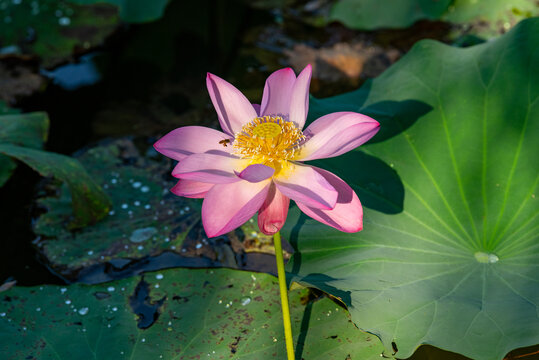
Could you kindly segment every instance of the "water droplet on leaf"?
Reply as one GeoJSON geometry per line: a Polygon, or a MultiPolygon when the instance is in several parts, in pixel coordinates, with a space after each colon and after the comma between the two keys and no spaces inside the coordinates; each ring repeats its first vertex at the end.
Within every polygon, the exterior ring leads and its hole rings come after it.
{"type": "Polygon", "coordinates": [[[85,315],[89,312],[89,308],[88,307],[84,307],[80,309],[79,308],[78,313],[81,315],[85,315]]]}
{"type": "Polygon", "coordinates": [[[248,305],[251,301],[251,298],[249,297],[243,297],[241,300],[241,305],[244,306],[248,305]]]}
{"type": "Polygon", "coordinates": [[[476,252],[474,255],[475,258],[478,262],[483,263],[494,263],[498,262],[499,259],[497,255],[490,253],[480,252],[476,252]]]}
{"type": "Polygon", "coordinates": [[[144,241],[148,239],[157,233],[159,231],[154,227],[145,227],[147,228],[143,228],[134,230],[130,237],[130,241],[135,243],[139,243],[144,241]]]}

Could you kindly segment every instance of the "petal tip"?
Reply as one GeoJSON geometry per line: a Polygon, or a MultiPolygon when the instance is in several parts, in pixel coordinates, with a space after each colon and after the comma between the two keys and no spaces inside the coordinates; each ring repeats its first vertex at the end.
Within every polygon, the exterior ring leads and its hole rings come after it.
{"type": "Polygon", "coordinates": [[[221,235],[223,234],[222,230],[221,232],[217,229],[211,229],[209,225],[209,223],[208,225],[204,216],[202,216],[202,223],[204,231],[205,232],[207,237],[210,238],[216,237],[221,235]]]}
{"type": "Polygon", "coordinates": [[[357,228],[349,229],[351,230],[345,232],[354,233],[359,232],[363,230],[363,225],[361,222],[357,228]]]}
{"type": "Polygon", "coordinates": [[[219,79],[220,79],[219,77],[209,72],[208,71],[206,77],[206,81],[207,83],[212,82],[214,82],[219,79]]]}
{"type": "Polygon", "coordinates": [[[163,155],[169,158],[174,158],[167,150],[166,145],[164,145],[166,135],[157,140],[153,145],[152,145],[155,150],[162,155],[163,155]]]}
{"type": "Polygon", "coordinates": [[[264,226],[261,227],[259,223],[259,229],[262,233],[266,235],[271,236],[278,232],[280,229],[276,226],[273,224],[269,224],[269,225],[264,227],[264,226]]]}
{"type": "Polygon", "coordinates": [[[153,147],[158,151],[161,146],[162,142],[163,142],[167,135],[163,135],[165,136],[162,136],[157,140],[153,143],[153,147]]]}
{"type": "Polygon", "coordinates": [[[207,237],[210,238],[216,237],[220,235],[222,234],[216,233],[212,233],[208,231],[205,229],[204,228],[207,237]]]}

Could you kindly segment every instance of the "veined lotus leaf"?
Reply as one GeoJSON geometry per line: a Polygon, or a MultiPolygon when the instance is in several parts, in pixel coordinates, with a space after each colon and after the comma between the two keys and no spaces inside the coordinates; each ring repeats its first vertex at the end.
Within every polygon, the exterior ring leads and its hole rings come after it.
{"type": "MultiPolygon", "coordinates": [[[[77,284],[66,286],[15,287],[3,293],[0,303],[0,337],[6,341],[0,342],[0,351],[6,358],[15,359],[37,358],[42,359],[224,359],[250,360],[282,359],[286,357],[278,284],[276,278],[271,275],[224,269],[214,270],[173,269],[114,282],[92,286],[77,284]]],[[[340,360],[345,359],[378,360],[383,347],[375,336],[361,332],[349,321],[347,312],[328,298],[309,299],[308,290],[303,288],[290,291],[291,316],[297,357],[312,360],[340,360]]]]}
{"type": "Polygon", "coordinates": [[[297,209],[291,211],[284,234],[297,250],[288,268],[296,279],[344,299],[357,326],[380,337],[388,350],[394,341],[398,348],[397,357],[406,358],[421,344],[426,343],[479,360],[501,359],[510,350],[539,343],[539,241],[537,191],[538,182],[539,124],[539,18],[522,22],[507,34],[491,42],[463,49],[428,40],[419,42],[410,52],[378,78],[356,92],[311,102],[312,115],[348,110],[380,115],[381,131],[372,142],[347,155],[319,162],[319,166],[334,171],[355,188],[360,198],[365,198],[364,231],[347,235],[300,215],[297,209]],[[399,194],[398,182],[388,182],[362,152],[383,161],[393,169],[403,186],[399,194]],[[422,103],[430,111],[417,113],[414,120],[407,104],[422,103]]]}

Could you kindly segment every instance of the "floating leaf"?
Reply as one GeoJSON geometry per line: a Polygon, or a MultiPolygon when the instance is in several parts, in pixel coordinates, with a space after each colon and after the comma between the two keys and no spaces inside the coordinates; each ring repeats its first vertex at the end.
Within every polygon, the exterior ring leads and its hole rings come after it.
{"type": "MultiPolygon", "coordinates": [[[[101,359],[250,359],[282,359],[286,357],[277,280],[272,276],[225,269],[215,270],[174,269],[145,275],[143,279],[137,277],[100,285],[45,286],[29,288],[15,287],[3,293],[0,305],[0,337],[11,340],[0,343],[0,352],[9,358],[72,359],[83,356],[101,359]]],[[[290,292],[291,317],[298,359],[321,360],[333,360],[351,359],[378,360],[383,347],[375,336],[360,332],[348,319],[347,312],[327,298],[309,301],[307,289],[299,289],[290,292]]]]}
{"type": "Polygon", "coordinates": [[[80,163],[75,159],[62,155],[24,147],[13,145],[6,143],[0,143],[0,153],[4,154],[22,161],[44,176],[48,176],[57,178],[66,183],[70,189],[73,211],[75,218],[70,224],[70,228],[79,228],[95,222],[103,217],[109,210],[110,203],[108,198],[101,188],[90,178],[80,163]]]}
{"type": "MultiPolygon", "coordinates": [[[[38,149],[42,148],[43,144],[47,139],[49,124],[49,120],[46,113],[38,112],[26,114],[17,114],[16,110],[5,107],[4,113],[9,115],[0,115],[0,143],[8,143],[17,144],[38,149]]],[[[6,181],[10,178],[17,165],[15,161],[4,155],[0,155],[0,187],[4,185],[6,181]]],[[[0,107],[5,106],[3,102],[0,102],[0,107]]]]}
{"type": "Polygon", "coordinates": [[[17,165],[14,161],[7,156],[4,155],[0,155],[0,187],[2,187],[7,181],[11,176],[17,165]]]}
{"type": "Polygon", "coordinates": [[[121,19],[127,22],[134,23],[140,23],[153,21],[162,17],[169,0],[154,0],[150,1],[144,0],[71,0],[75,3],[89,5],[89,4],[106,3],[119,7],[119,11],[121,19]]]}
{"type": "Polygon", "coordinates": [[[439,1],[427,0],[340,0],[333,6],[329,17],[329,21],[339,21],[351,28],[365,30],[371,30],[383,28],[405,28],[422,19],[441,20],[459,24],[466,24],[473,29],[464,30],[485,37],[493,37],[501,31],[506,31],[520,20],[539,15],[539,9],[534,1],[524,0],[509,1],[503,0],[459,0],[455,1],[443,0],[439,1]]]}
{"type": "Polygon", "coordinates": [[[54,66],[72,56],[75,48],[86,49],[98,45],[118,26],[117,10],[112,6],[105,4],[83,6],[64,1],[52,0],[26,1],[4,1],[0,9],[0,43],[15,52],[34,54],[42,58],[44,67],[54,66]]]}
{"type": "Polygon", "coordinates": [[[43,112],[35,112],[34,113],[5,115],[0,115],[0,143],[9,143],[37,149],[41,149],[48,136],[49,120],[47,114],[43,112]]]}
{"type": "Polygon", "coordinates": [[[407,358],[423,342],[480,360],[500,359],[510,350],[539,343],[539,254],[537,218],[538,153],[539,113],[539,73],[536,68],[539,61],[539,19],[525,20],[507,34],[491,42],[463,49],[448,46],[430,40],[420,42],[403,58],[363,90],[311,103],[314,115],[336,110],[380,111],[381,128],[395,129],[374,138],[374,143],[362,147],[363,152],[388,164],[395,172],[390,182],[387,171],[377,174],[368,167],[361,152],[354,152],[344,157],[322,161],[320,165],[336,172],[354,187],[365,203],[364,231],[353,234],[341,233],[299,214],[297,209],[291,210],[284,233],[297,250],[288,268],[296,279],[339,297],[346,303],[356,324],[362,329],[379,336],[388,350],[396,343],[399,358],[407,358]],[[431,110],[415,119],[403,104],[411,101],[424,103],[424,108],[431,110]]]}
{"type": "MultiPolygon", "coordinates": [[[[177,182],[170,174],[171,162],[156,161],[149,156],[141,156],[132,141],[124,139],[107,142],[79,153],[77,159],[82,163],[92,179],[103,188],[113,203],[109,213],[102,221],[74,232],[66,225],[72,215],[71,200],[67,186],[53,187],[55,195],[38,199],[38,206],[48,210],[35,221],[34,232],[41,236],[38,247],[53,269],[66,278],[87,282],[103,281],[103,276],[115,278],[127,276],[145,270],[172,266],[203,267],[216,266],[239,267],[267,271],[266,260],[263,265],[255,263],[268,259],[271,255],[262,255],[264,244],[272,239],[260,233],[253,218],[235,232],[215,239],[208,239],[203,229],[200,215],[201,199],[191,199],[177,196],[169,191],[177,182]]],[[[274,267],[274,259],[269,263],[274,267]]]]}
{"type": "Polygon", "coordinates": [[[433,1],[431,0],[401,0],[397,1],[389,0],[340,0],[333,6],[329,19],[341,22],[350,28],[366,30],[371,30],[381,28],[403,28],[411,25],[421,19],[439,19],[447,9],[451,2],[450,0],[433,1]]]}
{"type": "Polygon", "coordinates": [[[444,16],[444,20],[456,23],[462,23],[470,21],[474,19],[492,22],[502,22],[513,20],[518,20],[532,17],[538,14],[537,4],[532,1],[524,0],[514,0],[512,1],[498,0],[479,1],[475,0],[455,0],[444,16]]]}
{"type": "Polygon", "coordinates": [[[78,158],[88,171],[90,177],[105,190],[112,202],[108,216],[98,223],[73,233],[65,226],[72,213],[70,206],[70,198],[67,186],[59,189],[60,196],[39,199],[40,206],[49,210],[39,217],[33,230],[44,237],[40,247],[55,269],[59,271],[68,271],[64,275],[84,267],[115,258],[139,258],[160,253],[165,250],[180,249],[185,237],[190,236],[201,240],[201,227],[196,227],[200,219],[200,206],[198,200],[177,197],[168,191],[175,183],[165,179],[169,176],[169,167],[165,164],[141,157],[131,141],[119,140],[81,152],[78,158]]]}

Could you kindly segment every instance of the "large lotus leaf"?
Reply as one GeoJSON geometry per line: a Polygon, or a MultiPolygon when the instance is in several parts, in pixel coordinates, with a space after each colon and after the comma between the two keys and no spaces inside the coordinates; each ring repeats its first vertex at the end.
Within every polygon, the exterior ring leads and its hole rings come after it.
{"type": "Polygon", "coordinates": [[[366,30],[371,30],[381,28],[405,28],[422,19],[442,20],[454,23],[464,23],[469,22],[478,24],[475,32],[483,36],[493,36],[501,28],[507,29],[521,19],[528,18],[539,14],[539,10],[534,1],[526,0],[507,1],[503,0],[459,0],[455,1],[443,0],[439,1],[433,0],[339,0],[331,10],[329,20],[339,21],[351,28],[366,30]]]}
{"type": "Polygon", "coordinates": [[[107,4],[91,5],[79,5],[64,1],[52,0],[26,1],[3,1],[0,6],[0,43],[4,46],[14,46],[20,51],[37,55],[42,58],[45,67],[52,66],[64,61],[72,55],[75,49],[86,49],[100,44],[104,38],[111,34],[118,24],[118,17],[116,8],[107,4]]]}
{"type": "MultiPolygon", "coordinates": [[[[0,112],[13,113],[13,115],[0,115],[0,143],[9,143],[18,144],[34,148],[41,148],[46,140],[48,133],[49,121],[46,113],[39,112],[19,115],[11,109],[5,107],[5,111],[0,111],[0,112]]],[[[16,167],[16,162],[4,155],[0,155],[0,188],[9,179],[16,167]]],[[[4,107],[4,103],[0,101],[0,107],[4,107]]]]}
{"type": "Polygon", "coordinates": [[[66,183],[70,191],[74,217],[68,226],[71,228],[79,228],[96,222],[108,213],[110,205],[108,197],[86,172],[83,166],[75,159],[63,155],[25,147],[14,145],[7,143],[0,143],[0,153],[22,161],[44,176],[54,177],[66,183]]]}
{"type": "Polygon", "coordinates": [[[11,159],[7,156],[3,155],[0,155],[0,187],[2,187],[7,181],[11,176],[17,165],[16,162],[11,159]]]}
{"type": "MultiPolygon", "coordinates": [[[[225,269],[213,270],[176,269],[146,275],[143,279],[137,277],[101,285],[44,286],[29,288],[15,287],[3,293],[0,308],[0,350],[4,358],[15,359],[183,359],[282,359],[286,357],[278,287],[274,276],[225,269]]],[[[345,359],[378,360],[383,347],[375,336],[361,332],[349,321],[347,312],[328,298],[310,300],[306,289],[290,291],[290,300],[294,339],[298,359],[317,360],[345,359]]]]}
{"type": "Polygon", "coordinates": [[[121,19],[127,22],[134,23],[142,23],[156,20],[162,17],[169,0],[154,0],[150,1],[146,0],[72,0],[72,2],[80,4],[108,3],[119,7],[119,11],[121,19]]]}
{"type": "Polygon", "coordinates": [[[399,181],[376,175],[386,173],[380,165],[367,165],[359,150],[337,158],[320,161],[318,165],[336,172],[354,187],[361,198],[370,195],[365,202],[364,231],[353,234],[341,233],[299,214],[297,209],[291,211],[284,233],[297,250],[288,268],[298,280],[340,297],[348,306],[355,323],[361,328],[379,336],[387,348],[394,342],[398,349],[397,357],[408,357],[422,342],[478,359],[501,359],[510,349],[539,343],[539,251],[537,217],[539,213],[537,204],[539,109],[539,18],[522,22],[510,32],[494,41],[461,50],[430,40],[420,42],[404,57],[365,89],[333,98],[312,102],[313,113],[318,114],[337,110],[350,110],[381,113],[381,138],[376,136],[373,143],[362,147],[364,152],[379,159],[393,169],[399,181]],[[431,110],[413,121],[405,103],[422,102],[431,110]],[[399,194],[398,182],[404,186],[399,194]]]}
{"type": "Polygon", "coordinates": [[[199,239],[196,226],[200,219],[199,200],[182,198],[173,195],[169,190],[174,184],[169,175],[169,167],[162,163],[147,159],[139,155],[133,143],[126,140],[118,140],[81,152],[77,158],[82,163],[92,179],[102,187],[111,200],[112,204],[110,212],[102,221],[75,232],[65,225],[72,214],[69,192],[65,186],[57,190],[60,196],[44,197],[38,201],[39,205],[48,210],[34,223],[34,232],[44,237],[39,248],[57,271],[67,271],[65,275],[84,266],[88,266],[115,258],[139,258],[160,253],[165,250],[180,249],[184,238],[189,235],[199,239]]]}
{"type": "Polygon", "coordinates": [[[461,23],[469,21],[473,19],[496,22],[497,21],[505,22],[506,21],[532,17],[539,14],[538,6],[534,1],[524,0],[515,0],[511,1],[499,0],[455,0],[444,15],[443,19],[450,22],[461,23]]]}
{"type": "MultiPolygon", "coordinates": [[[[128,259],[137,260],[160,256],[167,252],[175,252],[188,257],[204,257],[201,262],[191,264],[196,266],[223,265],[236,268],[235,256],[223,237],[217,246],[207,239],[200,220],[201,200],[178,197],[169,191],[177,182],[170,174],[170,161],[156,161],[149,156],[141,156],[132,141],[125,139],[107,142],[78,153],[76,157],[85,168],[91,178],[102,187],[111,200],[112,207],[108,215],[98,223],[75,231],[66,226],[72,214],[71,199],[67,186],[53,186],[53,191],[38,200],[39,207],[47,210],[34,223],[34,232],[41,236],[38,247],[53,269],[68,278],[78,277],[80,269],[96,265],[101,265],[121,259],[121,267],[128,263],[128,259]]],[[[271,238],[259,233],[255,222],[248,222],[238,231],[243,241],[267,243],[271,238]]],[[[152,151],[159,159],[166,159],[152,151]]],[[[175,258],[175,254],[167,254],[175,258]]]]}
{"type": "Polygon", "coordinates": [[[402,28],[410,26],[415,22],[421,19],[439,19],[447,9],[451,2],[450,0],[442,0],[438,1],[428,0],[401,0],[397,1],[389,0],[341,0],[336,2],[331,11],[330,20],[334,20],[339,21],[351,28],[366,30],[371,30],[379,28],[402,28]]]}
{"type": "Polygon", "coordinates": [[[5,115],[0,115],[0,143],[9,143],[37,149],[41,149],[48,136],[49,122],[47,114],[43,112],[35,112],[33,113],[5,115]]]}

